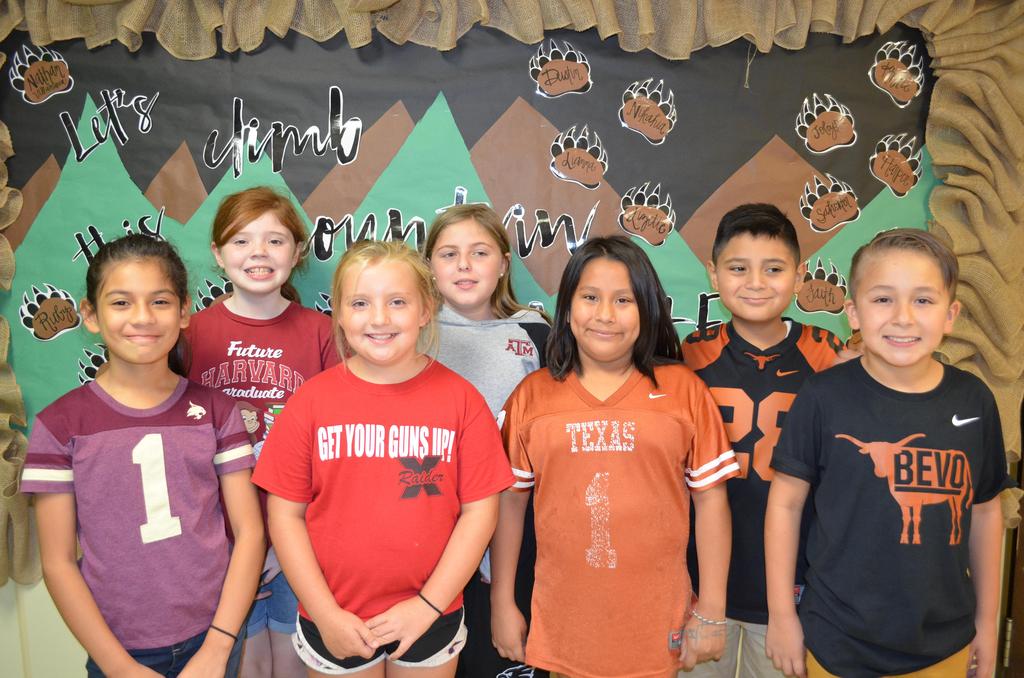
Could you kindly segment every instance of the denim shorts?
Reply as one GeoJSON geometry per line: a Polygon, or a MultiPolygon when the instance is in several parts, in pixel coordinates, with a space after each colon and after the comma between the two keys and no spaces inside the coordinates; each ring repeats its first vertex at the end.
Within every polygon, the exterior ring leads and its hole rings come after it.
{"type": "Polygon", "coordinates": [[[297,599],[283,573],[280,573],[269,582],[261,586],[257,595],[266,595],[269,591],[269,596],[258,599],[254,603],[246,625],[246,635],[250,638],[268,628],[273,632],[289,635],[294,632],[298,603],[297,599]]]}
{"type": "MultiPolygon", "coordinates": [[[[209,631],[205,631],[182,642],[168,646],[157,648],[128,650],[128,654],[133,657],[135,661],[167,678],[175,678],[199,649],[209,631]]],[[[243,634],[232,648],[226,667],[225,678],[237,678],[242,654],[243,634]]],[[[90,656],[86,664],[88,678],[105,678],[105,674],[90,656]]]]}

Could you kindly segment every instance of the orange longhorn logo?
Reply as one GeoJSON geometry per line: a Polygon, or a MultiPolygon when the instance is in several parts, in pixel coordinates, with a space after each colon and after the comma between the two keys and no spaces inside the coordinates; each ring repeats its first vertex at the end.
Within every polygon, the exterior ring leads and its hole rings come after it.
{"type": "Polygon", "coordinates": [[[973,497],[973,486],[969,464],[964,452],[957,450],[944,450],[906,446],[912,441],[924,437],[923,432],[911,435],[896,443],[882,442],[862,442],[847,434],[836,434],[835,438],[847,440],[859,448],[860,453],[871,456],[876,477],[888,479],[890,493],[900,507],[902,515],[901,544],[911,543],[908,534],[913,523],[913,544],[920,544],[921,508],[926,505],[947,503],[951,512],[950,545],[960,544],[962,538],[961,521],[963,512],[970,508],[973,497]]]}
{"type": "Polygon", "coordinates": [[[766,364],[780,357],[780,354],[767,355],[759,355],[748,352],[744,352],[744,355],[748,356],[757,363],[758,371],[764,371],[766,364]]]}

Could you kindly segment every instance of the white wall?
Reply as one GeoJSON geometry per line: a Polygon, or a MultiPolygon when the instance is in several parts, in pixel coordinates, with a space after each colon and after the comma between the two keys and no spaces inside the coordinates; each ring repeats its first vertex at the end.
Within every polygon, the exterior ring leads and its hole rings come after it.
{"type": "Polygon", "coordinates": [[[25,586],[10,581],[0,589],[0,674],[5,678],[73,678],[85,675],[86,654],[61,619],[43,583],[25,586]]]}

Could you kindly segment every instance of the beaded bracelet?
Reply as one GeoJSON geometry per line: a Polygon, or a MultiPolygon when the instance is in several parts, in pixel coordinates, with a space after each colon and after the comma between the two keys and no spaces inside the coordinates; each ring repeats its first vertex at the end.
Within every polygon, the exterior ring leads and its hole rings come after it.
{"type": "Polygon", "coordinates": [[[694,607],[691,611],[692,616],[698,620],[701,624],[706,625],[727,625],[727,619],[719,620],[713,620],[703,617],[694,607]]]}

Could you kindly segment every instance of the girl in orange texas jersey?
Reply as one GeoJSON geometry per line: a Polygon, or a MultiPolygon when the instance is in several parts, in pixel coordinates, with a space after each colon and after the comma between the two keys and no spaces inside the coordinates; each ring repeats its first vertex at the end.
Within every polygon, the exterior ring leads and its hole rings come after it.
{"type": "Polygon", "coordinates": [[[424,353],[434,342],[437,293],[425,262],[402,242],[360,241],[345,253],[333,279],[333,317],[342,363],[308,380],[292,397],[270,431],[252,481],[269,492],[270,528],[282,566],[301,602],[294,646],[314,676],[356,673],[362,678],[451,678],[466,638],[461,593],[481,558],[496,523],[499,493],[513,482],[496,424],[483,397],[464,379],[424,353]]]}
{"type": "Polygon", "coordinates": [[[725,598],[730,542],[730,516],[724,482],[739,471],[717,408],[704,383],[682,364],[679,342],[670,318],[667,299],[649,259],[637,245],[622,237],[592,239],[574,253],[563,274],[548,352],[548,368],[527,376],[505,406],[503,434],[517,484],[502,495],[499,523],[492,545],[492,634],[501,655],[576,678],[666,678],[723,653],[725,598]],[[528,491],[534,490],[538,555],[529,634],[511,595],[528,491]],[[702,598],[693,604],[685,560],[691,497],[695,507],[702,598]]]}

